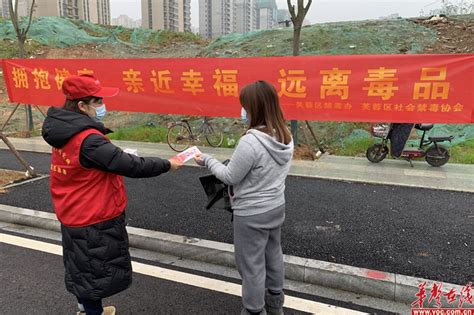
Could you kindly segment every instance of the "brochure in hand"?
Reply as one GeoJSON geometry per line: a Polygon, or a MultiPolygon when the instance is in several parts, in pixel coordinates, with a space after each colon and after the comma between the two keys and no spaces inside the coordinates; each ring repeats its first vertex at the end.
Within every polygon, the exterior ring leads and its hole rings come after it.
{"type": "Polygon", "coordinates": [[[172,159],[185,163],[191,159],[193,159],[197,154],[201,154],[201,151],[195,146],[193,146],[171,158],[172,159]]]}

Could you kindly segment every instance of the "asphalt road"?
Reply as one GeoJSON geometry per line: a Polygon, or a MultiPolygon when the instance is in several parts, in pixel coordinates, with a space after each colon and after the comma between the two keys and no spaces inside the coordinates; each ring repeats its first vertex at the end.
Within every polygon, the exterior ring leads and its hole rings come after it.
{"type": "MultiPolygon", "coordinates": [[[[0,296],[0,311],[1,315],[34,314],[73,314],[77,308],[77,302],[74,296],[65,290],[64,279],[64,268],[61,256],[42,252],[40,248],[33,250],[8,244],[0,243],[0,280],[3,285],[0,296]]],[[[133,260],[145,265],[158,267],[187,274],[195,274],[205,278],[196,286],[178,282],[173,276],[169,281],[149,275],[133,273],[133,282],[130,288],[103,301],[104,305],[115,305],[119,314],[240,314],[241,305],[241,297],[211,290],[207,280],[218,280],[240,284],[238,280],[168,265],[164,265],[155,261],[133,258],[133,260]],[[202,285],[209,287],[200,287],[202,285]]],[[[321,303],[368,313],[382,315],[389,315],[393,313],[326,298],[285,290],[287,295],[321,303]]],[[[306,314],[306,313],[285,307],[285,314],[291,315],[306,314]]],[[[41,238],[34,239],[44,242],[41,238]]]]}
{"type": "MultiPolygon", "coordinates": [[[[465,285],[468,281],[474,281],[473,216],[474,194],[448,191],[325,180],[290,176],[287,180],[287,215],[282,234],[283,250],[287,254],[367,268],[465,285]]],[[[204,168],[186,167],[177,172],[147,179],[125,179],[129,200],[127,213],[131,226],[223,242],[232,243],[232,230],[230,214],[222,210],[208,211],[204,209],[206,199],[199,182],[198,177],[208,173],[204,168]]],[[[37,210],[52,212],[47,179],[12,188],[5,194],[0,194],[0,203],[37,210]]],[[[49,171],[49,154],[24,152],[24,156],[44,175],[49,171]]],[[[22,169],[11,153],[0,149],[0,168],[22,169]]]]}

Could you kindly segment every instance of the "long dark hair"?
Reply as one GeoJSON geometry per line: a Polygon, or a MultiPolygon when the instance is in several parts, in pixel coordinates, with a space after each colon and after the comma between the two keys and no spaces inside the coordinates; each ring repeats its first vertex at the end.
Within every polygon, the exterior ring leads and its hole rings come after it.
{"type": "Polygon", "coordinates": [[[240,93],[240,102],[243,108],[246,110],[250,117],[249,129],[261,126],[265,126],[264,129],[259,129],[274,137],[275,136],[278,142],[286,144],[291,143],[291,135],[286,125],[280,105],[277,92],[273,85],[265,81],[260,80],[243,87],[240,93]]]}
{"type": "Polygon", "coordinates": [[[102,98],[91,96],[87,96],[87,97],[71,100],[66,100],[63,106],[63,110],[64,109],[82,114],[86,115],[86,113],[85,113],[79,109],[78,104],[78,103],[82,101],[86,104],[90,104],[92,101],[99,102],[102,98]]]}

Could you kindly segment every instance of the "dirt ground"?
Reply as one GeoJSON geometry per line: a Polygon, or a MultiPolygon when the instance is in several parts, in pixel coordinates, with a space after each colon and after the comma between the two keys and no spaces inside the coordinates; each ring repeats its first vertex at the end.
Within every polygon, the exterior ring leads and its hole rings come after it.
{"type": "Polygon", "coordinates": [[[24,173],[16,171],[6,170],[0,169],[0,194],[4,192],[1,188],[13,182],[24,179],[26,178],[24,173]]]}
{"type": "Polygon", "coordinates": [[[421,19],[414,20],[414,22],[420,24],[433,30],[436,32],[438,39],[435,44],[425,48],[425,53],[447,54],[474,53],[474,18],[467,18],[455,17],[453,18],[443,18],[439,19],[435,18],[425,20],[421,19]]]}
{"type": "Polygon", "coordinates": [[[298,144],[295,148],[293,157],[294,159],[303,160],[315,160],[315,149],[305,144],[298,144]]]}

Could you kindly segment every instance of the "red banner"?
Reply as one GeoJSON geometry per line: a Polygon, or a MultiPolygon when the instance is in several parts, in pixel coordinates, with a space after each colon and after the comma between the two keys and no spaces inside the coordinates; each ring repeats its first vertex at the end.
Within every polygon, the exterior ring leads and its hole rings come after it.
{"type": "Polygon", "coordinates": [[[241,58],[141,59],[60,59],[9,59],[2,62],[4,76],[10,101],[16,103],[56,106],[61,106],[65,101],[60,89],[63,79],[71,74],[93,73],[104,86],[120,87],[119,96],[104,100],[109,110],[209,116],[239,117],[240,113],[239,92],[244,85],[257,80],[266,80],[272,83],[279,93],[286,119],[311,120],[389,122],[474,123],[474,54],[456,55],[375,55],[241,58]]]}

